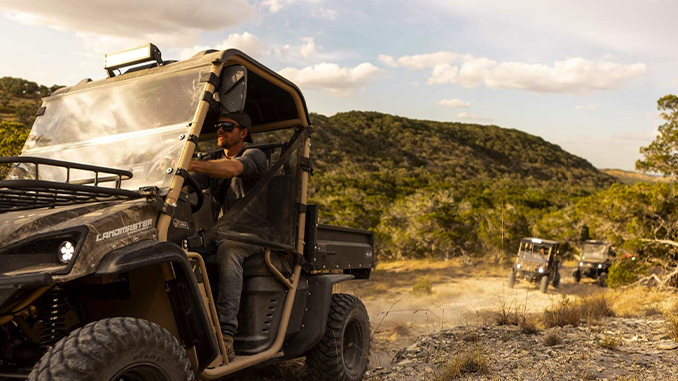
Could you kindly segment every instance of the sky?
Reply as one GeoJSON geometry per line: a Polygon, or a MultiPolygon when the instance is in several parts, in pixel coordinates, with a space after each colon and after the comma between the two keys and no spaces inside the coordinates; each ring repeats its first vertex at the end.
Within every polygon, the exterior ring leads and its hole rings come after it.
{"type": "Polygon", "coordinates": [[[351,110],[376,111],[415,119],[490,124],[538,135],[600,168],[633,169],[641,147],[650,144],[662,122],[655,105],[660,96],[678,93],[678,22],[678,2],[667,0],[454,0],[444,1],[358,0],[200,0],[119,0],[115,2],[96,0],[0,0],[0,76],[20,77],[45,85],[74,85],[83,78],[104,79],[103,54],[125,50],[151,42],[159,47],[165,59],[185,59],[204,49],[238,48],[297,84],[304,93],[309,110],[329,116],[351,110]]]}

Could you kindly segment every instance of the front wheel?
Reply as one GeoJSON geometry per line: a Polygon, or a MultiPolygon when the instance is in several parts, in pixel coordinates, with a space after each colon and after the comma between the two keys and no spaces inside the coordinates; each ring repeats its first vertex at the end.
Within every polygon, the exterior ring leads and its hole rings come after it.
{"type": "Polygon", "coordinates": [[[361,380],[367,369],[370,349],[370,333],[369,318],[362,302],[353,295],[343,294],[333,294],[325,333],[322,339],[306,354],[306,364],[314,380],[339,381],[354,381],[361,380]]]}
{"type": "Polygon", "coordinates": [[[578,283],[581,281],[582,276],[581,271],[580,269],[577,269],[573,271],[572,276],[577,284],[578,283]]]}
{"type": "Polygon", "coordinates": [[[541,292],[546,293],[547,293],[549,284],[549,278],[547,275],[543,275],[541,278],[540,282],[540,286],[539,288],[541,292]]]}
{"type": "Polygon", "coordinates": [[[190,363],[184,350],[176,339],[165,329],[155,324],[142,319],[132,318],[110,318],[91,323],[70,333],[45,354],[28,377],[30,381],[182,381],[195,379],[190,363]]]}

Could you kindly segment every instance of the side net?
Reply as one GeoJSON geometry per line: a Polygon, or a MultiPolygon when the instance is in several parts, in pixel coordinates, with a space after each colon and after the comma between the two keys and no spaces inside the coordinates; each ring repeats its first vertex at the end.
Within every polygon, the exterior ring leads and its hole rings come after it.
{"type": "Polygon", "coordinates": [[[295,251],[300,195],[300,190],[302,169],[300,164],[303,153],[303,143],[309,134],[308,129],[299,134],[295,134],[296,138],[282,153],[279,159],[274,163],[263,177],[251,190],[220,218],[215,223],[207,232],[205,238],[209,240],[233,240],[261,244],[261,240],[295,251]]]}

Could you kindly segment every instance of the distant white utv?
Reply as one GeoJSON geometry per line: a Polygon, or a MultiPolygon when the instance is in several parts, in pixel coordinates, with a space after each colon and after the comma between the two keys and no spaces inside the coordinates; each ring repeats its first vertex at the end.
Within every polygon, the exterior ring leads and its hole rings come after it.
{"type": "Polygon", "coordinates": [[[0,158],[0,163],[12,164],[9,176],[0,182],[0,379],[128,381],[172,381],[217,378],[259,364],[305,356],[308,369],[316,380],[360,380],[367,369],[370,346],[369,316],[360,300],[353,295],[333,294],[334,284],[356,278],[368,278],[374,265],[372,232],[317,224],[317,207],[307,204],[307,185],[312,166],[310,158],[311,120],[301,91],[293,84],[238,50],[204,51],[183,62],[163,61],[157,46],[149,45],[105,57],[108,78],[97,81],[87,79],[44,98],[21,156],[0,158]],[[254,145],[266,154],[268,171],[254,188],[220,217],[209,188],[204,191],[187,168],[191,160],[216,144],[215,120],[220,112],[237,113],[245,111],[252,117],[251,134],[263,139],[274,131],[279,143],[254,145]],[[264,253],[245,260],[243,290],[234,345],[237,358],[228,360],[215,305],[218,276],[213,253],[202,254],[208,241],[217,238],[259,245],[264,253]],[[263,205],[270,230],[257,239],[241,231],[254,204],[263,205]]]}
{"type": "Polygon", "coordinates": [[[517,259],[508,276],[508,287],[513,288],[517,280],[522,278],[534,283],[539,284],[539,289],[544,293],[548,292],[549,283],[554,287],[558,288],[560,281],[560,269],[562,264],[559,258],[560,242],[536,238],[521,238],[517,259]]]}

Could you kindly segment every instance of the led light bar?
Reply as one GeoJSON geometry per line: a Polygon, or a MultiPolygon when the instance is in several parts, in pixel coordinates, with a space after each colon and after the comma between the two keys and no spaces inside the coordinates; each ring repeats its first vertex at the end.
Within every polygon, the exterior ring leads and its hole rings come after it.
{"type": "Polygon", "coordinates": [[[114,70],[146,62],[154,61],[158,63],[159,65],[162,64],[161,52],[154,44],[150,43],[149,44],[129,50],[105,55],[104,66],[108,73],[109,77],[115,77],[114,70]]]}

